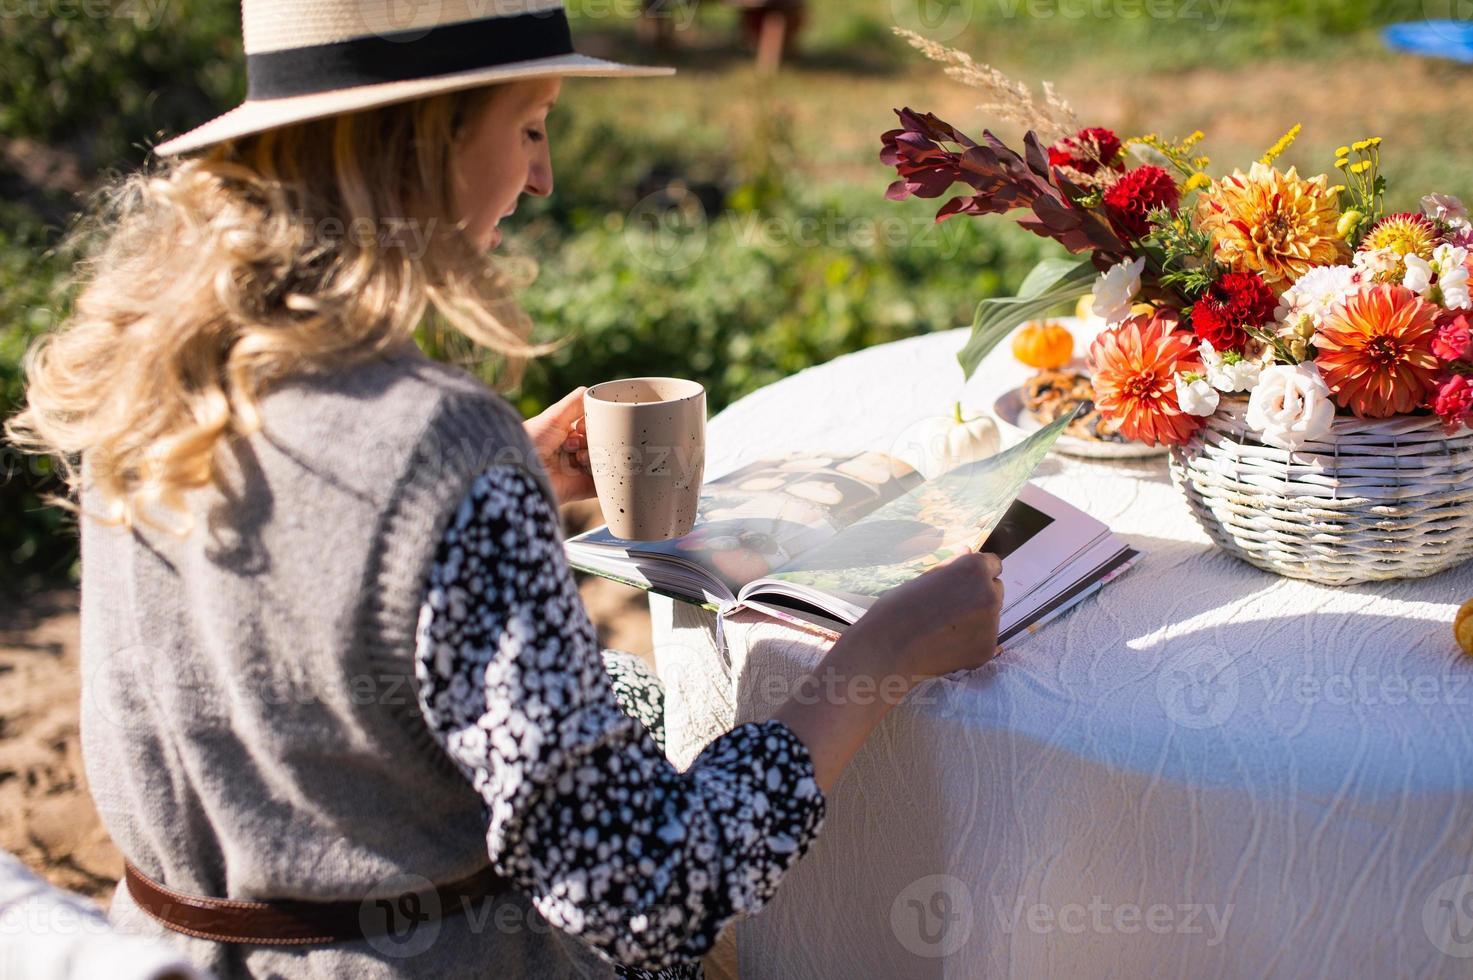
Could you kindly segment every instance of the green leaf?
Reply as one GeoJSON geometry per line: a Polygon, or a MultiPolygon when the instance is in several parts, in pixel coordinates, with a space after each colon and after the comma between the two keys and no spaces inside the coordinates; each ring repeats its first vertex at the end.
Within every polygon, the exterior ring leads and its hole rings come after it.
{"type": "Polygon", "coordinates": [[[981,362],[1011,330],[1020,324],[1045,314],[1055,306],[1075,299],[1087,292],[1096,275],[1096,271],[1089,259],[1070,256],[1044,259],[1025,278],[1016,296],[983,300],[977,307],[971,336],[957,357],[968,379],[981,362]]]}

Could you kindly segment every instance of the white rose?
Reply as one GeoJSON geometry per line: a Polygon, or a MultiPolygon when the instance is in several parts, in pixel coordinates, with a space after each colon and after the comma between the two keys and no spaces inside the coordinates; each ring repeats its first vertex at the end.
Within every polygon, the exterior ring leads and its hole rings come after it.
{"type": "Polygon", "coordinates": [[[1289,450],[1296,450],[1306,443],[1319,438],[1329,431],[1335,415],[1335,408],[1328,388],[1318,368],[1310,361],[1295,365],[1270,365],[1260,372],[1258,383],[1250,395],[1246,421],[1265,444],[1289,450]]]}
{"type": "Polygon", "coordinates": [[[1093,289],[1092,312],[1112,326],[1129,318],[1132,303],[1140,288],[1145,261],[1144,257],[1118,264],[1099,276],[1093,289]]]}
{"type": "Polygon", "coordinates": [[[1182,411],[1190,415],[1201,417],[1210,416],[1216,411],[1220,401],[1219,392],[1203,377],[1199,375],[1189,380],[1187,376],[1179,374],[1176,377],[1176,388],[1179,405],[1182,411]]]}

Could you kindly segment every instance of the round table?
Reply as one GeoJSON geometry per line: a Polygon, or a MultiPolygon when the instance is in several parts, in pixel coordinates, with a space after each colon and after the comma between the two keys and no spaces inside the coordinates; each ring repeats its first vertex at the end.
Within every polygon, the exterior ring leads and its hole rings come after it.
{"type": "MultiPolygon", "coordinates": [[[[1414,977],[1473,977],[1473,660],[1458,653],[1449,629],[1455,608],[1473,593],[1473,563],[1424,580],[1329,588],[1264,574],[1214,548],[1170,482],[1164,459],[1103,463],[1054,456],[1045,461],[1034,482],[1105,522],[1146,553],[1138,566],[1066,616],[1015,642],[989,667],[922,684],[876,730],[831,793],[823,832],[764,911],[737,926],[742,977],[1414,977]]],[[[873,348],[803,372],[739,401],[710,422],[708,476],[787,451],[887,449],[917,419],[946,412],[959,393],[969,406],[984,407],[1027,374],[1002,344],[964,387],[955,358],[966,331],[950,331],[873,348]]],[[[733,724],[764,718],[825,651],[818,639],[749,613],[728,617],[719,643],[713,615],[697,607],[652,596],[657,667],[667,686],[667,738],[672,757],[681,765],[733,724]]]]}

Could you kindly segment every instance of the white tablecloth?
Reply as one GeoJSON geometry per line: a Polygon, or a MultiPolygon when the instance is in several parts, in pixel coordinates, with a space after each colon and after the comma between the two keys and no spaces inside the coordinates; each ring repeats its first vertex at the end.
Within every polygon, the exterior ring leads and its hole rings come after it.
{"type": "MultiPolygon", "coordinates": [[[[972,674],[930,681],[887,717],[834,788],[821,837],[763,912],[738,927],[744,980],[835,977],[1473,977],[1473,659],[1458,654],[1449,625],[1459,602],[1473,594],[1473,563],[1430,579],[1335,589],[1269,576],[1214,549],[1169,481],[1164,460],[1099,464],[1051,456],[1035,479],[1043,488],[1083,508],[1149,553],[1134,570],[1058,622],[1013,643],[997,662],[972,674]]],[[[965,335],[959,330],[875,348],[811,369],[741,400],[711,422],[709,476],[786,451],[885,449],[917,418],[944,412],[963,386],[954,355],[965,335]]],[[[789,681],[815,665],[824,650],[805,635],[750,615],[727,622],[725,651],[717,649],[708,612],[655,597],[656,659],[667,688],[670,749],[681,763],[731,725],[769,715],[789,681]]],[[[968,404],[983,406],[1026,374],[1003,346],[964,387],[968,404]]]]}

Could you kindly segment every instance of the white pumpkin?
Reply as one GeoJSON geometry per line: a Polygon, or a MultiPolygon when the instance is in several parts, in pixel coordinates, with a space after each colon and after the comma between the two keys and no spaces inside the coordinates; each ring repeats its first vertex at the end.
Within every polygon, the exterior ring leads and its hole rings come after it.
{"type": "Polygon", "coordinates": [[[996,454],[1002,445],[996,422],[984,413],[969,418],[957,401],[951,415],[926,418],[907,429],[898,440],[893,454],[905,460],[927,479],[932,479],[964,464],[978,461],[996,454]]]}

